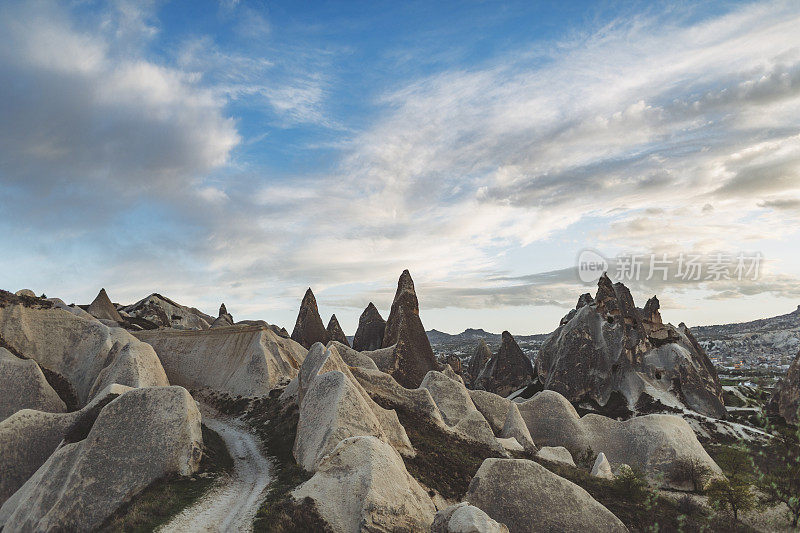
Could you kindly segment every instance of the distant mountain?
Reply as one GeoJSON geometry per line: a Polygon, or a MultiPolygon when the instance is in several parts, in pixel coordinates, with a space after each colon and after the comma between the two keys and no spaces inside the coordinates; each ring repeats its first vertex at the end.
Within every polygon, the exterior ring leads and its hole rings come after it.
{"type": "MultiPolygon", "coordinates": [[[[469,328],[458,334],[450,334],[434,329],[426,332],[431,345],[451,344],[474,343],[481,339],[485,340],[489,344],[494,344],[498,345],[502,342],[502,337],[500,333],[493,333],[480,329],[469,328]]],[[[536,334],[527,336],[523,335],[514,336],[517,341],[542,342],[549,334],[536,334]]]]}
{"type": "Polygon", "coordinates": [[[694,327],[690,329],[709,356],[719,359],[721,364],[742,362],[748,365],[766,364],[771,365],[786,364],[795,357],[800,349],[800,305],[796,310],[790,313],[769,318],[740,323],[694,327]]]}

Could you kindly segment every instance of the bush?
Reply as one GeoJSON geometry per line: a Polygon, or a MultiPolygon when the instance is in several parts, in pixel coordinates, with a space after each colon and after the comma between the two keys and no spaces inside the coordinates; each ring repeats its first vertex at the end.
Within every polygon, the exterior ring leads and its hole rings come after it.
{"type": "Polygon", "coordinates": [[[713,478],[706,487],[710,505],[719,513],[731,513],[734,522],[738,522],[740,513],[746,512],[755,508],[757,500],[750,483],[753,469],[753,464],[746,451],[739,447],[725,446],[717,454],[716,461],[728,478],[713,478]]]}
{"type": "Polygon", "coordinates": [[[698,459],[692,458],[693,459],[686,458],[677,461],[674,465],[670,477],[671,481],[681,484],[690,482],[695,492],[702,492],[711,475],[711,471],[709,467],[698,459]]]}

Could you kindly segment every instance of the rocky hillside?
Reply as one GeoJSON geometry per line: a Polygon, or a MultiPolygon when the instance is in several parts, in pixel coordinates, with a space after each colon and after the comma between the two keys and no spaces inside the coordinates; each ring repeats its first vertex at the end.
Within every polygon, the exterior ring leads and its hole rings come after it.
{"type": "Polygon", "coordinates": [[[693,327],[692,331],[709,356],[717,360],[720,365],[730,365],[742,363],[747,366],[766,365],[774,366],[788,365],[800,349],[800,305],[796,310],[790,313],[769,318],[740,323],[693,327]]]}

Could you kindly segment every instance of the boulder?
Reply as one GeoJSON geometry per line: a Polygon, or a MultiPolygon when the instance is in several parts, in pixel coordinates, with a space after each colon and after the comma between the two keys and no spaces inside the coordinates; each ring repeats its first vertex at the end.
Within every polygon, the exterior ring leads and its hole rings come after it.
{"type": "Polygon", "coordinates": [[[525,422],[516,403],[510,402],[505,421],[499,435],[502,438],[515,438],[526,451],[535,451],[536,447],[525,422]]]}
{"type": "Polygon", "coordinates": [[[151,346],[139,340],[121,328],[109,328],[95,319],[86,319],[56,307],[36,308],[20,304],[0,307],[0,335],[13,353],[35,360],[47,376],[56,376],[76,396],[78,405],[82,406],[98,392],[113,382],[133,387],[164,386],[170,384],[157,355],[151,346]]]}
{"type": "Polygon", "coordinates": [[[509,400],[496,394],[482,390],[469,390],[469,395],[475,406],[487,420],[495,434],[499,434],[503,428],[512,402],[509,400]]]}
{"type": "Polygon", "coordinates": [[[480,509],[465,502],[461,502],[441,510],[435,515],[433,524],[431,527],[431,533],[508,533],[508,528],[492,519],[484,512],[480,509]]]}
{"type": "Polygon", "coordinates": [[[536,454],[537,458],[550,462],[563,464],[575,467],[576,465],[570,452],[566,448],[559,446],[555,447],[543,446],[536,454]]]}
{"type": "Polygon", "coordinates": [[[119,323],[123,322],[123,318],[111,301],[103,287],[101,289],[96,297],[88,307],[87,312],[96,318],[100,319],[109,320],[119,323]]]}
{"type": "Polygon", "coordinates": [[[486,343],[484,339],[480,339],[472,356],[467,367],[466,375],[470,384],[474,383],[486,364],[492,356],[492,352],[486,343]]]}
{"type": "Polygon", "coordinates": [[[597,456],[592,468],[591,473],[592,476],[610,480],[614,478],[612,471],[611,466],[604,453],[600,452],[597,456]]]}
{"type": "Polygon", "coordinates": [[[517,405],[534,441],[541,446],[562,446],[568,449],[573,456],[581,456],[589,449],[599,452],[603,452],[612,466],[623,463],[639,468],[654,482],[662,478],[667,486],[678,489],[686,488],[686,484],[674,480],[673,470],[676,464],[685,461],[695,461],[704,465],[714,474],[721,473],[720,469],[703,448],[690,426],[683,418],[671,415],[657,414],[643,416],[621,421],[595,414],[588,414],[581,418],[567,399],[553,391],[542,391],[529,400],[517,405]]]}
{"type": "Polygon", "coordinates": [[[776,385],[772,396],[768,405],[768,411],[781,416],[789,423],[797,424],[800,420],[800,415],[797,413],[800,408],[800,352],[793,361],[790,366],[787,373],[776,385]]]}
{"type": "Polygon", "coordinates": [[[37,298],[36,294],[31,290],[29,289],[19,289],[15,294],[16,296],[21,297],[37,298]]]}
{"type": "Polygon", "coordinates": [[[326,330],[330,339],[331,340],[336,341],[348,347],[351,347],[337,319],[335,314],[333,314],[330,319],[326,330]]]}
{"type": "Polygon", "coordinates": [[[513,392],[524,387],[532,381],[534,377],[532,362],[522,351],[512,336],[508,331],[503,331],[502,340],[498,353],[486,363],[475,381],[475,388],[485,390],[503,396],[507,396],[513,392]]]}
{"type": "Polygon", "coordinates": [[[97,410],[118,396],[132,389],[116,384],[112,384],[99,393],[89,404],[79,411],[68,413],[50,413],[27,409],[21,410],[0,422],[0,472],[4,472],[0,479],[0,505],[20,488],[48,458],[72,429],[74,433],[80,420],[82,427],[91,426],[97,415],[97,410]]]}
{"type": "Polygon", "coordinates": [[[381,439],[405,454],[413,455],[413,448],[395,412],[384,409],[375,403],[355,378],[334,347],[325,348],[319,342],[313,346],[300,370],[298,381],[299,418],[293,452],[298,464],[308,471],[315,471],[321,460],[343,439],[354,436],[372,435],[381,439]]]}
{"type": "Polygon", "coordinates": [[[189,475],[196,471],[200,463],[202,444],[200,414],[192,397],[182,387],[151,387],[129,391],[104,406],[85,438],[65,444],[56,450],[28,481],[0,507],[0,527],[7,531],[49,531],[53,530],[84,531],[96,529],[122,505],[154,481],[170,474],[189,475]]]}
{"type": "MultiPolygon", "coordinates": [[[[416,480],[407,472],[403,460],[392,447],[373,436],[357,436],[342,440],[320,463],[313,477],[295,489],[291,494],[298,502],[310,497],[321,516],[336,533],[367,531],[371,532],[424,531],[429,529],[436,511],[432,501],[416,480]]],[[[319,378],[341,373],[330,371],[319,378]]]]}
{"type": "Polygon", "coordinates": [[[195,308],[184,306],[158,293],[154,293],[131,305],[126,306],[121,309],[131,317],[145,320],[154,324],[159,327],[189,330],[200,330],[208,329],[215,319],[211,316],[204,313],[195,308]]]}
{"type": "Polygon", "coordinates": [[[626,532],[627,530],[620,520],[582,488],[554,474],[542,466],[530,460],[489,458],[484,461],[471,481],[465,500],[484,511],[493,519],[506,525],[511,533],[532,531],[543,532],[585,531],[590,532],[626,532]]]}
{"type": "Polygon", "coordinates": [[[536,374],[544,388],[556,391],[575,403],[586,403],[606,412],[624,415],[651,410],[660,403],[672,407],[684,406],[708,416],[724,418],[726,413],[722,398],[722,389],[714,367],[689,330],[682,324],[678,327],[662,323],[657,297],[651,298],[642,310],[637,308],[629,291],[622,283],[613,283],[605,274],[599,279],[596,298],[581,297],[576,308],[563,318],[558,328],[543,343],[536,361],[536,374]]]}
{"type": "Polygon", "coordinates": [[[27,409],[49,412],[65,412],[67,409],[65,404],[48,382],[35,361],[22,359],[12,354],[4,348],[0,348],[0,421],[20,410],[27,409]]]}
{"type": "Polygon", "coordinates": [[[317,303],[311,288],[308,288],[301,303],[296,322],[291,338],[306,348],[309,349],[314,343],[319,342],[325,345],[331,340],[319,314],[317,303]]]}
{"type": "Polygon", "coordinates": [[[191,390],[204,390],[248,397],[261,396],[295,378],[308,350],[292,340],[277,335],[271,328],[255,325],[192,331],[168,329],[151,330],[135,332],[134,336],[152,346],[160,359],[170,383],[183,386],[191,390]]]}
{"type": "Polygon", "coordinates": [[[353,348],[358,351],[370,351],[380,349],[382,345],[386,324],[379,312],[371,301],[360,316],[357,330],[353,339],[353,348]]]}

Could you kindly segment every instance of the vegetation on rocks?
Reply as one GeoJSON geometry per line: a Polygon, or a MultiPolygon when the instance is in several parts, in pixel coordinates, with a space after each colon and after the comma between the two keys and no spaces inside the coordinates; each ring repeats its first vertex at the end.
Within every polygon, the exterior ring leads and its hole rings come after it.
{"type": "Polygon", "coordinates": [[[151,531],[165,524],[173,517],[200,499],[211,487],[219,476],[233,469],[233,461],[222,439],[217,433],[203,425],[202,429],[204,448],[199,473],[190,478],[173,476],[154,482],[109,518],[100,530],[106,532],[142,533],[151,531]]]}

